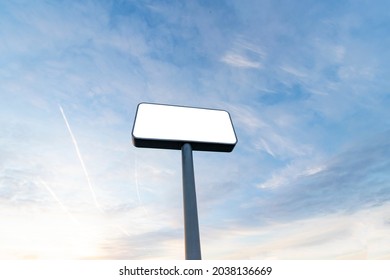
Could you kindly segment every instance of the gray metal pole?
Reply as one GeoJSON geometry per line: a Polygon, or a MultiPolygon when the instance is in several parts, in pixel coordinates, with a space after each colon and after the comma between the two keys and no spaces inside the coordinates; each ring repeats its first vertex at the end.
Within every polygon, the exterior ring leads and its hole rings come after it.
{"type": "Polygon", "coordinates": [[[201,253],[199,231],[197,209],[195,183],[193,163],[192,148],[190,144],[186,143],[181,147],[182,153],[182,166],[183,188],[183,200],[184,214],[185,248],[185,252],[186,260],[201,260],[201,253]]]}

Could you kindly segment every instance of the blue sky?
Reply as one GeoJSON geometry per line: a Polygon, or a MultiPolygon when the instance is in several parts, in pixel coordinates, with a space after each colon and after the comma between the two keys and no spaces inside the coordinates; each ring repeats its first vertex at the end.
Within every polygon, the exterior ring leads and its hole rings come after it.
{"type": "Polygon", "coordinates": [[[149,102],[224,109],[231,114],[239,142],[232,153],[195,152],[194,157],[203,259],[390,259],[390,112],[390,46],[389,1],[261,1],[4,1],[0,3],[0,246],[0,259],[184,259],[184,254],[180,151],[137,149],[131,143],[131,132],[137,103],[149,102]]]}

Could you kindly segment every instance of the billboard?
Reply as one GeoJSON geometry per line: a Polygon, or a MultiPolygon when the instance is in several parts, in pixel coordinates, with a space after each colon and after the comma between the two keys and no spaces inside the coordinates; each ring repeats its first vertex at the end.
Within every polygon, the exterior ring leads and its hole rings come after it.
{"type": "Polygon", "coordinates": [[[193,150],[206,151],[210,151],[231,152],[236,144],[237,139],[229,113],[223,110],[190,107],[148,103],[140,103],[138,106],[133,128],[132,135],[134,146],[139,147],[169,149],[176,149],[180,150],[183,144],[187,143],[191,144],[193,150]]]}

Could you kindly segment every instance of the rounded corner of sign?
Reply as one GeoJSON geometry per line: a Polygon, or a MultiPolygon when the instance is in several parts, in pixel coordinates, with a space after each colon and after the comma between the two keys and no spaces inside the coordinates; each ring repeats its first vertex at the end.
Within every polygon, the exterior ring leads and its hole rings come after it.
{"type": "Polygon", "coordinates": [[[231,139],[230,143],[228,144],[230,144],[234,147],[238,142],[238,139],[236,135],[234,130],[233,128],[233,133],[235,134],[231,135],[233,136],[231,139]]]}
{"type": "Polygon", "coordinates": [[[131,137],[132,142],[135,147],[138,147],[138,140],[134,135],[133,133],[132,135],[132,139],[131,137]]]}
{"type": "Polygon", "coordinates": [[[140,138],[134,137],[133,135],[132,140],[132,142],[134,146],[134,147],[139,148],[144,148],[145,146],[145,141],[147,141],[147,140],[140,138]]]}
{"type": "Polygon", "coordinates": [[[145,140],[145,139],[137,135],[135,131],[133,130],[131,134],[132,141],[134,145],[134,146],[138,147],[143,140],[145,140]]]}
{"type": "Polygon", "coordinates": [[[149,104],[145,102],[140,102],[137,106],[137,112],[141,106],[142,108],[142,105],[149,104]]]}
{"type": "Polygon", "coordinates": [[[132,133],[132,139],[134,139],[135,141],[139,141],[146,140],[144,138],[136,135],[137,134],[132,133]]]}
{"type": "Polygon", "coordinates": [[[236,138],[236,141],[230,145],[230,148],[228,152],[232,152],[236,146],[237,142],[238,142],[236,138]]]}
{"type": "Polygon", "coordinates": [[[226,110],[220,110],[226,113],[230,119],[231,120],[232,120],[230,112],[226,110]]]}
{"type": "Polygon", "coordinates": [[[143,107],[150,105],[156,105],[156,104],[148,102],[143,101],[141,102],[137,105],[137,112],[143,107]]]}
{"type": "Polygon", "coordinates": [[[235,137],[234,141],[230,143],[225,147],[227,147],[226,152],[230,152],[229,153],[233,151],[236,146],[238,142],[238,139],[235,137]]]}
{"type": "Polygon", "coordinates": [[[226,110],[219,110],[223,112],[224,112],[228,115],[229,115],[230,118],[230,113],[226,110]]]}
{"type": "Polygon", "coordinates": [[[134,128],[136,127],[134,126],[131,133],[132,139],[137,139],[140,137],[137,136],[134,128]]]}

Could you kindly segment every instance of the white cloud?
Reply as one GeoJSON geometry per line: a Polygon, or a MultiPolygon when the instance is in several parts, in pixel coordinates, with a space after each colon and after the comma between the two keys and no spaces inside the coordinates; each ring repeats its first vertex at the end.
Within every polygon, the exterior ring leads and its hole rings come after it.
{"type": "Polygon", "coordinates": [[[285,186],[289,184],[293,184],[294,181],[299,177],[299,173],[301,173],[301,168],[300,164],[291,164],[279,171],[271,175],[270,178],[263,182],[257,185],[257,187],[261,189],[276,188],[285,186]]]}
{"type": "Polygon", "coordinates": [[[238,54],[230,53],[228,53],[224,55],[221,60],[226,63],[233,66],[241,68],[253,68],[260,69],[262,66],[260,62],[250,60],[250,59],[242,55],[238,54]]]}
{"type": "Polygon", "coordinates": [[[204,254],[211,259],[235,259],[359,259],[387,259],[389,255],[387,244],[390,240],[390,228],[387,215],[390,205],[386,204],[380,207],[368,209],[364,209],[352,214],[340,213],[291,222],[276,223],[255,227],[228,227],[218,230],[212,229],[203,237],[204,245],[204,254]],[[226,244],[239,244],[238,248],[229,246],[226,244]]]}
{"type": "Polygon", "coordinates": [[[232,66],[240,68],[246,68],[261,69],[263,66],[262,62],[265,58],[266,54],[260,47],[246,40],[239,38],[234,43],[234,47],[230,51],[226,52],[224,56],[220,60],[232,66]]]}
{"type": "Polygon", "coordinates": [[[301,79],[304,78],[305,78],[309,75],[303,71],[295,68],[291,66],[287,66],[287,65],[285,66],[281,66],[280,68],[284,71],[297,77],[301,79]]]}
{"type": "Polygon", "coordinates": [[[226,108],[231,114],[235,127],[239,129],[242,134],[240,136],[248,142],[250,148],[259,149],[264,151],[276,158],[287,158],[291,159],[303,157],[309,155],[313,155],[313,149],[309,143],[305,143],[302,139],[300,128],[305,120],[298,115],[291,113],[288,108],[269,108],[259,105],[255,107],[247,105],[238,105],[226,104],[226,108]]]}

